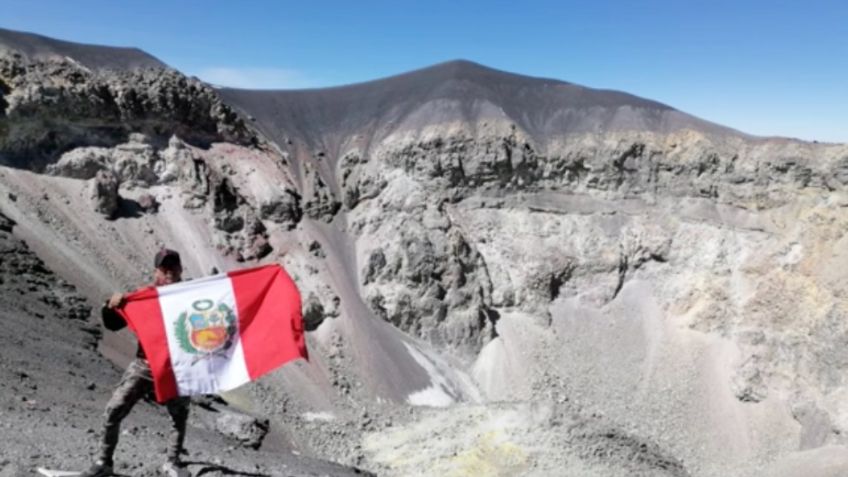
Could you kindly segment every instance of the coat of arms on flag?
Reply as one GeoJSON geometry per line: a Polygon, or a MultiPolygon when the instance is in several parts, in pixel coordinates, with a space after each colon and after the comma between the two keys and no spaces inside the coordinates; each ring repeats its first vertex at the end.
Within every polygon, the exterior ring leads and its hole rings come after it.
{"type": "Polygon", "coordinates": [[[303,332],[300,295],[294,283],[280,265],[268,265],[155,288],[146,288],[128,295],[124,306],[119,312],[136,334],[144,350],[151,368],[157,400],[161,403],[179,395],[208,394],[232,389],[253,380],[291,360],[308,357],[303,332]]]}
{"type": "Polygon", "coordinates": [[[176,335],[183,350],[189,353],[199,354],[198,360],[230,347],[237,332],[237,324],[233,310],[224,303],[215,304],[213,300],[207,299],[201,299],[192,303],[191,308],[182,312],[174,323],[176,335]]]}

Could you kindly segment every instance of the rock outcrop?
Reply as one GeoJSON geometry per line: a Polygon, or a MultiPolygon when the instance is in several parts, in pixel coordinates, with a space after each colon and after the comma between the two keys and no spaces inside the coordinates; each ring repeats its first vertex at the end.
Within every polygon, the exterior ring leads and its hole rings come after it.
{"type": "MultiPolygon", "coordinates": [[[[39,170],[66,151],[81,146],[109,147],[126,141],[130,133],[141,133],[164,140],[175,134],[195,144],[208,144],[214,141],[227,141],[240,144],[254,144],[257,140],[255,135],[232,109],[223,103],[213,89],[201,82],[166,68],[156,68],[125,70],[90,70],[68,58],[30,59],[18,53],[5,51],[0,54],[0,88],[3,104],[0,120],[0,153],[9,165],[39,170]]],[[[84,175],[90,174],[91,166],[97,163],[96,152],[91,150],[65,161],[89,164],[79,171],[84,175]]]]}
{"type": "Polygon", "coordinates": [[[108,219],[115,218],[119,210],[120,204],[120,197],[118,193],[119,187],[119,182],[113,173],[107,170],[102,170],[97,172],[92,183],[91,191],[95,210],[100,213],[108,219]]]}

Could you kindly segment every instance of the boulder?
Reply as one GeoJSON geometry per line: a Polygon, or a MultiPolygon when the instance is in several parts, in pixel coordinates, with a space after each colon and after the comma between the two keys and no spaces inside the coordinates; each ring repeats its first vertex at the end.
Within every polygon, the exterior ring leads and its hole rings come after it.
{"type": "Polygon", "coordinates": [[[222,411],[215,423],[216,430],[222,434],[239,442],[241,446],[257,449],[261,446],[263,440],[269,429],[269,421],[266,419],[260,419],[244,414],[227,411],[222,411]]]}
{"type": "Polygon", "coordinates": [[[57,162],[47,166],[46,172],[51,175],[67,177],[86,180],[94,178],[99,171],[110,169],[112,160],[110,149],[99,147],[83,147],[74,149],[63,154],[57,162]]]}
{"type": "Polygon", "coordinates": [[[296,192],[287,188],[284,192],[261,204],[259,210],[260,217],[265,220],[269,220],[282,225],[289,230],[294,229],[300,221],[303,215],[303,211],[300,206],[301,196],[296,192]]]}
{"type": "Polygon", "coordinates": [[[144,211],[148,213],[156,213],[158,210],[160,205],[155,196],[151,194],[146,193],[141,195],[137,200],[140,208],[144,211]]]}
{"type": "Polygon", "coordinates": [[[0,231],[7,232],[11,232],[15,224],[15,222],[5,216],[1,214],[0,215],[0,231]]]}
{"type": "Polygon", "coordinates": [[[96,173],[91,186],[92,196],[95,210],[110,219],[115,218],[119,209],[120,199],[118,192],[119,182],[115,175],[111,171],[101,170],[96,173]]]}

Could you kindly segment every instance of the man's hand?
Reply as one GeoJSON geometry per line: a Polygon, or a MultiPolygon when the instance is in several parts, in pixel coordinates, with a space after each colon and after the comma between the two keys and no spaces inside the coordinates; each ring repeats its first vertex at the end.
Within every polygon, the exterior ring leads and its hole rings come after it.
{"type": "Polygon", "coordinates": [[[115,292],[107,302],[107,306],[110,308],[117,308],[123,305],[125,300],[125,295],[119,292],[115,292]]]}

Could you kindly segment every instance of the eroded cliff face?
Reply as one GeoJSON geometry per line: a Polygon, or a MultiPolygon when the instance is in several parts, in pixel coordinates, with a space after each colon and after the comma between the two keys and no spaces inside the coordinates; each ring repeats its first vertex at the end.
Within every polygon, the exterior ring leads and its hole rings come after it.
{"type": "MultiPolygon", "coordinates": [[[[631,133],[570,136],[541,145],[507,123],[498,132],[447,127],[439,131],[397,132],[368,152],[351,147],[337,164],[348,229],[356,241],[361,293],[374,313],[412,334],[474,360],[473,375],[485,396],[494,400],[532,400],[543,394],[578,402],[619,422],[627,422],[683,460],[709,462],[731,442],[741,447],[724,467],[713,462],[694,474],[753,473],[792,455],[793,450],[843,444],[845,414],[841,403],[846,386],[841,367],[846,310],[840,293],[847,283],[838,271],[846,265],[842,251],[848,207],[845,146],[705,135],[691,130],[673,134],[631,133]]],[[[396,461],[375,449],[376,460],[396,461]]]]}
{"type": "Polygon", "coordinates": [[[173,134],[197,144],[209,144],[215,141],[226,141],[241,144],[251,144],[255,139],[240,117],[224,104],[209,86],[167,68],[153,68],[126,70],[91,70],[69,58],[32,59],[5,49],[0,55],[0,131],[0,154],[8,165],[38,169],[62,153],[79,146],[113,146],[125,141],[130,132],[142,133],[165,140],[173,134]]]}
{"type": "Polygon", "coordinates": [[[848,156],[844,147],[738,138],[714,138],[690,131],[667,135],[634,132],[602,135],[578,135],[541,145],[506,123],[499,134],[492,125],[481,134],[428,132],[416,137],[399,133],[386,139],[373,151],[350,150],[340,159],[337,174],[351,232],[359,239],[360,284],[374,311],[404,329],[440,343],[471,344],[474,351],[491,336],[498,309],[519,308],[546,321],[548,305],[565,294],[586,294],[584,283],[605,275],[610,284],[593,302],[605,303],[614,298],[630,273],[649,263],[665,264],[681,244],[663,220],[680,208],[683,214],[727,214],[732,228],[734,216],[759,219],[796,204],[800,199],[818,196],[823,202],[842,195],[847,181],[848,156]],[[600,228],[564,233],[562,246],[547,251],[537,239],[555,235],[545,229],[556,228],[555,221],[542,225],[533,220],[537,215],[581,221],[600,228]],[[482,251],[510,244],[511,251],[490,262],[482,251]],[[631,216],[649,216],[636,230],[622,230],[631,216]],[[447,331],[454,319],[464,331],[447,331]],[[468,222],[485,215],[486,223],[468,222]],[[604,222],[620,222],[613,230],[604,222]]]}
{"type": "MultiPolygon", "coordinates": [[[[117,288],[142,284],[153,252],[162,244],[181,249],[189,277],[270,261],[284,263],[303,293],[312,363],[286,368],[231,399],[300,434],[299,450],[397,475],[480,471],[549,475],[567,467],[577,475],[759,475],[810,462],[827,446],[842,450],[848,427],[843,370],[848,329],[844,295],[848,214],[848,147],[749,137],[705,124],[651,102],[648,122],[633,101],[613,111],[589,105],[566,114],[575,129],[551,134],[557,111],[547,123],[538,111],[513,119],[489,96],[465,104],[433,96],[471,79],[449,77],[448,85],[430,85],[421,105],[405,105],[365,123],[354,111],[321,128],[322,103],[297,103],[307,114],[297,128],[284,128],[257,111],[255,124],[244,120],[254,103],[224,103],[213,88],[169,70],[91,71],[69,60],[33,60],[14,55],[0,58],[4,117],[0,118],[0,153],[9,166],[0,169],[0,212],[17,222],[16,231],[44,261],[94,301],[117,288]],[[441,424],[448,418],[468,424],[462,429],[441,424]],[[544,124],[525,130],[529,116],[544,124]],[[635,126],[660,123],[655,131],[635,126]]],[[[847,465],[827,454],[828,463],[847,465]]]]}

